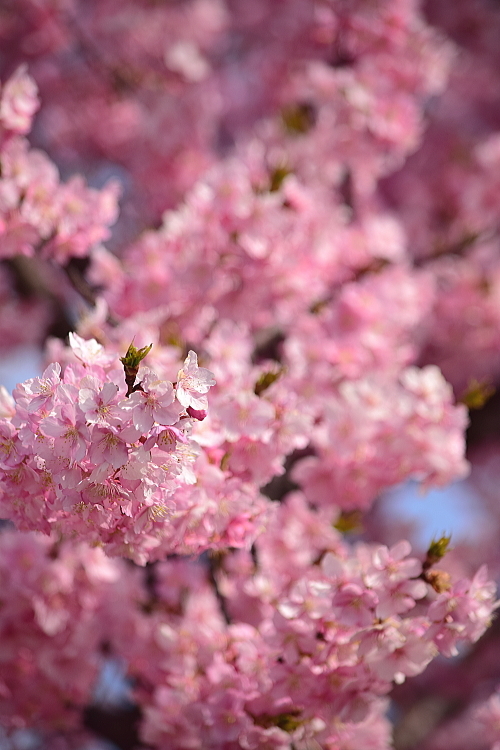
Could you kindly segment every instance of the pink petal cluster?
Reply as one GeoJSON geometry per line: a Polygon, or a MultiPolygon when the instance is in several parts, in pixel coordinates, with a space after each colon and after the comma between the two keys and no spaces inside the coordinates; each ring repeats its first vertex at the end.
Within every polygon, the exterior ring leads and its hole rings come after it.
{"type": "MultiPolygon", "coordinates": [[[[216,578],[230,615],[230,624],[225,622],[202,568],[178,560],[159,564],[149,614],[143,627],[135,619],[133,628],[146,627],[149,634],[138,641],[121,641],[120,649],[139,683],[135,695],[144,712],[142,739],[153,746],[175,748],[281,748],[304,747],[313,742],[328,749],[343,747],[343,742],[362,743],[370,735],[373,748],[389,748],[388,726],[383,716],[386,706],[383,696],[396,684],[423,671],[438,652],[440,640],[435,631],[436,614],[442,600],[420,576],[422,564],[410,556],[410,543],[402,542],[390,549],[379,545],[360,544],[352,551],[335,532],[327,533],[323,525],[298,497],[282,505],[267,531],[257,539],[254,562],[245,550],[225,556],[216,578]]],[[[492,585],[481,572],[474,580],[457,580],[452,591],[455,598],[453,643],[474,642],[488,625],[496,604],[492,585]],[[467,625],[474,620],[478,630],[467,625]]]]}
{"type": "Polygon", "coordinates": [[[142,370],[141,388],[126,398],[123,370],[97,343],[72,335],[71,342],[75,356],[62,373],[60,364],[49,365],[42,376],[17,385],[14,392],[15,412],[0,421],[1,443],[1,513],[23,529],[56,530],[65,537],[75,536],[102,547],[110,554],[131,557],[140,563],[174,552],[198,552],[210,547],[248,545],[254,530],[254,520],[266,510],[266,503],[252,487],[226,475],[208,460],[191,435],[196,415],[189,416],[184,404],[204,405],[207,391],[215,381],[207,369],[198,367],[195,352],[190,352],[178,373],[176,387],[147,368],[142,370]]]}
{"type": "Polygon", "coordinates": [[[28,74],[26,65],[21,65],[4,85],[0,95],[0,122],[4,130],[21,135],[25,135],[30,131],[33,117],[39,107],[38,90],[36,84],[28,74]]]}
{"type": "Polygon", "coordinates": [[[464,458],[464,430],[467,424],[466,408],[453,403],[452,391],[436,367],[430,366],[421,370],[412,367],[403,370],[397,379],[373,376],[341,383],[335,396],[323,396],[323,407],[312,437],[315,455],[302,459],[293,469],[293,477],[301,486],[311,502],[326,507],[335,504],[344,508],[368,507],[380,490],[410,478],[419,479],[425,486],[445,484],[468,473],[468,465],[464,458]]]}
{"type": "Polygon", "coordinates": [[[123,571],[122,565],[107,558],[102,551],[80,542],[61,543],[44,535],[3,530],[0,536],[0,577],[2,593],[0,612],[1,645],[0,650],[0,721],[5,730],[17,730],[34,727],[43,731],[56,729],[68,731],[79,728],[81,709],[90,702],[93,688],[103,662],[100,646],[105,636],[102,619],[102,606],[123,571]]]}
{"type": "Polygon", "coordinates": [[[111,236],[109,228],[117,219],[120,188],[116,181],[111,181],[101,190],[90,189],[80,176],[73,177],[66,183],[61,183],[57,168],[43,152],[31,148],[23,136],[30,131],[32,116],[38,107],[37,87],[26,71],[26,66],[21,66],[5,84],[0,93],[0,123],[7,135],[0,134],[0,257],[7,258],[19,254],[31,256],[41,249],[43,257],[56,259],[59,263],[65,263],[72,257],[80,257],[88,254],[91,248],[111,236]]]}
{"type": "Polygon", "coordinates": [[[0,394],[0,613],[0,725],[0,750],[89,750],[87,731],[98,712],[105,714],[98,732],[108,737],[113,721],[102,699],[107,666],[118,665],[121,676],[119,719],[135,714],[117,745],[169,750],[389,750],[392,746],[436,750],[500,750],[495,577],[499,578],[498,446],[481,442],[497,423],[480,412],[468,434],[471,483],[460,485],[469,504],[463,541],[442,537],[419,552],[410,527],[396,513],[383,525],[386,490],[412,479],[424,490],[466,477],[467,407],[481,407],[500,377],[500,53],[500,10],[492,0],[251,0],[85,0],[15,0],[0,8],[2,83],[0,90],[0,339],[3,353],[15,345],[45,343],[45,371],[0,394]]]}

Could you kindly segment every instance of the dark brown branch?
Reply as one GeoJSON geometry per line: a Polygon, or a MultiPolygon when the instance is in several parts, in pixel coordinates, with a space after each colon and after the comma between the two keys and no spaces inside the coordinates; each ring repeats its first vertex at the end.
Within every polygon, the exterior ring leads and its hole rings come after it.
{"type": "Polygon", "coordinates": [[[220,567],[220,560],[217,553],[209,553],[207,557],[208,563],[208,568],[209,580],[218,602],[221,613],[227,625],[231,624],[231,617],[227,605],[226,599],[219,590],[216,576],[218,568],[220,567]]]}

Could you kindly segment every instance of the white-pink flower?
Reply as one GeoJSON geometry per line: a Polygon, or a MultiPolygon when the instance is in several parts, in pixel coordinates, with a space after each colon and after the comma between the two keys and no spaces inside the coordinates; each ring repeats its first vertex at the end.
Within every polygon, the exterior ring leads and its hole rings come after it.
{"type": "Polygon", "coordinates": [[[149,431],[155,422],[162,425],[173,425],[178,421],[181,411],[179,404],[175,402],[175,393],[172,383],[161,379],[151,370],[144,368],[143,373],[143,378],[141,382],[143,390],[137,391],[130,396],[126,408],[131,409],[134,426],[143,433],[149,431]]]}
{"type": "Polygon", "coordinates": [[[23,383],[18,385],[16,390],[28,397],[29,401],[27,408],[29,413],[40,412],[46,410],[52,406],[56,391],[61,381],[61,366],[57,363],[51,363],[45,370],[41,377],[37,377],[30,379],[23,383]]]}
{"type": "Polygon", "coordinates": [[[38,91],[36,84],[27,72],[27,64],[19,67],[4,85],[0,100],[0,123],[7,129],[23,135],[30,131],[32,119],[39,106],[38,91]]]}
{"type": "Polygon", "coordinates": [[[112,354],[107,353],[102,345],[93,338],[87,340],[75,333],[69,332],[69,343],[72,350],[76,357],[82,362],[87,365],[99,365],[106,366],[111,364],[117,358],[112,354]]]}
{"type": "Polygon", "coordinates": [[[110,425],[118,425],[123,418],[123,413],[116,404],[112,404],[118,392],[118,385],[107,381],[102,387],[99,392],[91,388],[82,388],[79,392],[79,404],[89,424],[110,425]]]}
{"type": "Polygon", "coordinates": [[[179,370],[177,378],[176,395],[177,399],[186,409],[190,408],[200,412],[206,411],[208,407],[208,399],[204,394],[208,393],[211,386],[215,385],[215,380],[212,372],[205,368],[198,366],[197,356],[195,352],[190,350],[184,362],[183,368],[179,370]]]}
{"type": "Polygon", "coordinates": [[[43,420],[41,424],[40,429],[43,435],[54,438],[54,455],[66,458],[72,461],[79,461],[83,459],[86,454],[88,442],[90,441],[90,433],[87,426],[81,417],[81,413],[79,409],[72,404],[65,404],[58,408],[56,414],[43,420]]]}
{"type": "Polygon", "coordinates": [[[93,463],[98,465],[102,462],[107,462],[116,470],[127,463],[129,451],[126,443],[121,439],[119,435],[110,430],[96,427],[92,433],[92,441],[89,453],[89,458],[93,463]]]}

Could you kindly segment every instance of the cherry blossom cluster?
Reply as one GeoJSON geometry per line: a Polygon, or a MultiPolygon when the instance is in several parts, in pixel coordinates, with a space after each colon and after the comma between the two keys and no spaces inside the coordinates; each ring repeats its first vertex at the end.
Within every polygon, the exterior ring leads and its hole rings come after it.
{"type": "Polygon", "coordinates": [[[420,673],[438,653],[451,654],[459,643],[476,641],[487,626],[496,607],[495,588],[483,569],[473,578],[447,582],[440,593],[424,580],[422,563],[412,557],[409,542],[401,542],[390,549],[379,545],[360,544],[352,551],[333,530],[328,531],[299,495],[281,506],[269,528],[256,542],[256,559],[243,550],[223,557],[217,576],[231,622],[227,624],[202,568],[179,560],[157,565],[153,595],[145,623],[135,619],[134,629],[149,628],[147,637],[122,639],[120,649],[137,681],[136,696],[145,713],[141,736],[149,744],[167,748],[306,748],[312,741],[325,748],[359,746],[370,737],[371,746],[385,750],[391,744],[384,697],[393,685],[420,673]]]}
{"type": "MultiPolygon", "coordinates": [[[[189,286],[191,291],[156,309],[174,343],[176,330],[189,331],[191,339],[206,326],[211,330],[201,343],[219,383],[212,396],[210,418],[201,428],[199,438],[224,470],[261,486],[284,472],[288,455],[300,449],[310,454],[298,461],[291,476],[304,489],[310,502],[329,508],[369,507],[381,490],[412,477],[428,486],[445,484],[466,474],[464,431],[468,421],[465,406],[455,404],[453,393],[435,366],[419,369],[410,365],[415,358],[415,337],[430,311],[435,291],[427,273],[412,276],[407,269],[390,267],[357,282],[346,283],[318,309],[304,309],[308,296],[298,288],[286,295],[286,314],[277,296],[282,271],[267,260],[257,293],[240,286],[230,296],[235,318],[239,309],[246,318],[238,323],[229,320],[229,301],[217,296],[220,286],[197,289],[189,277],[190,264],[178,254],[169,256],[182,262],[182,273],[175,277],[175,289],[189,286]],[[259,337],[272,335],[275,330],[284,339],[280,353],[260,354],[260,363],[254,364],[259,337]],[[274,311],[280,327],[265,328],[274,295],[274,311]],[[257,300],[266,294],[257,310],[245,304],[245,299],[257,300]]],[[[143,278],[151,299],[164,293],[160,284],[151,287],[154,279],[163,279],[155,260],[149,270],[137,255],[138,281],[122,291],[122,299],[130,308],[114,307],[132,320],[130,292],[140,290],[143,278]]],[[[158,244],[151,232],[140,246],[142,250],[151,244],[159,264],[167,245],[158,244]]],[[[98,261],[102,280],[109,258],[101,253],[98,261]]],[[[198,247],[183,236],[191,249],[198,247]]],[[[173,268],[162,266],[169,275],[173,268]]]]}
{"type": "Polygon", "coordinates": [[[464,458],[465,445],[464,432],[468,420],[465,407],[454,404],[451,389],[435,366],[422,369],[406,368],[396,380],[371,376],[340,384],[337,396],[324,397],[321,415],[310,435],[315,454],[298,461],[291,474],[304,490],[309,501],[318,506],[327,507],[333,503],[345,509],[368,507],[381,490],[410,478],[420,479],[424,486],[443,485],[468,474],[469,467],[464,458]]]}
{"type": "Polygon", "coordinates": [[[5,730],[17,730],[35,728],[41,731],[79,729],[81,720],[81,710],[90,703],[103,660],[100,648],[105,637],[102,618],[102,607],[112,587],[119,579],[123,571],[120,562],[109,560],[100,549],[93,549],[81,542],[62,543],[45,535],[2,530],[0,537],[0,576],[2,591],[0,614],[1,651],[0,702],[0,720],[5,730]]]}
{"type": "Polygon", "coordinates": [[[42,375],[16,386],[13,403],[4,405],[8,415],[1,422],[1,505],[3,517],[12,519],[20,529],[57,530],[65,537],[77,537],[102,546],[111,554],[128,556],[143,563],[149,558],[176,552],[199,552],[210,546],[249,544],[246,534],[252,531],[252,506],[256,494],[236,480],[228,482],[218,504],[217,493],[222,491],[224,475],[214,466],[212,471],[207,456],[201,456],[199,469],[195,464],[201,451],[191,436],[193,423],[206,417],[208,391],[215,382],[210,371],[197,365],[197,355],[191,350],[177,374],[175,385],[145,366],[138,370],[140,381],[127,396],[123,371],[117,359],[94,340],[86,341],[75,334],[70,337],[75,361],[62,372],[60,364],[50,364],[42,375]]]}
{"type": "Polygon", "coordinates": [[[15,12],[8,13],[2,40],[10,61],[29,62],[45,103],[39,118],[39,133],[45,148],[74,170],[103,165],[130,176],[128,197],[135,224],[146,225],[145,217],[157,219],[163,209],[173,206],[198,177],[253,126],[265,130],[273,145],[288,140],[294,165],[318,179],[341,183],[346,168],[354,173],[357,194],[371,190],[378,176],[397,164],[417,146],[423,130],[423,105],[444,88],[452,58],[451,44],[424,21],[416,1],[385,0],[374,5],[340,0],[320,0],[311,4],[295,0],[255,0],[251,9],[244,3],[225,0],[185,0],[179,3],[91,0],[84,12],[77,0],[65,2],[22,0],[15,12]],[[261,127],[262,119],[279,113],[279,118],[261,127]]]}
{"type": "Polygon", "coordinates": [[[223,554],[213,571],[225,606],[225,617],[204,565],[180,558],[158,563],[149,584],[143,572],[106,558],[101,550],[37,534],[4,531],[0,537],[0,574],[5,594],[0,612],[3,649],[2,694],[2,723],[8,730],[34,726],[48,734],[59,726],[79,733],[78,712],[93,699],[99,668],[109,652],[123,661],[134,685],[133,694],[142,709],[141,737],[145,743],[167,748],[306,748],[311,741],[329,749],[369,741],[379,750],[390,747],[390,724],[384,716],[390,686],[420,673],[438,653],[452,654],[459,643],[474,643],[487,626],[496,607],[495,588],[482,569],[471,579],[430,578],[423,575],[425,566],[412,556],[408,541],[391,547],[362,543],[353,549],[307,505],[300,493],[279,506],[266,532],[258,538],[254,556],[243,550],[223,554]],[[86,666],[76,683],[73,673],[86,666]]]}
{"type": "Polygon", "coordinates": [[[23,342],[45,342],[45,372],[17,385],[12,396],[0,388],[0,515],[18,528],[0,532],[0,720],[16,750],[15,730],[39,731],[39,747],[85,747],[83,724],[107,659],[116,659],[123,671],[123,691],[141,713],[136,743],[163,750],[383,750],[420,745],[404,725],[416,716],[425,750],[497,750],[499,715],[497,625],[481,640],[497,609],[493,579],[499,575],[498,448],[473,454],[470,484],[489,516],[488,530],[471,521],[471,539],[450,551],[444,535],[422,553],[398,518],[384,527],[376,521],[384,491],[411,478],[424,489],[462,479],[470,469],[465,456],[466,406],[482,405],[500,373],[499,10],[486,0],[379,0],[184,0],[166,3],[153,0],[15,0],[0,10],[0,338],[3,350],[23,342]],[[424,726],[426,695],[436,724],[424,726]]]}
{"type": "Polygon", "coordinates": [[[412,253],[435,273],[439,291],[428,333],[429,340],[424,352],[425,359],[439,365],[447,378],[461,394],[472,378],[493,382],[498,378],[498,268],[499,234],[497,205],[499,197],[498,166],[499,145],[498,102],[498,52],[494,39],[500,28],[497,10],[489,3],[462,0],[454,14],[449,13],[445,1],[427,5],[429,19],[453,40],[455,49],[452,71],[445,91],[428,113],[428,125],[420,147],[399,172],[391,176],[382,186],[383,201],[396,211],[404,226],[412,253]]]}
{"type": "MultiPolygon", "coordinates": [[[[366,306],[365,294],[379,307],[364,314],[366,323],[374,323],[377,311],[384,320],[378,334],[403,338],[430,312],[434,294],[433,277],[404,267],[408,254],[403,229],[392,214],[366,206],[355,223],[339,189],[313,181],[288,164],[284,143],[282,162],[276,161],[269,144],[253,141],[241,147],[236,157],[222,160],[197,182],[176,209],[166,212],[159,230],[144,232],[124,250],[122,265],[101,246],[92,251],[89,279],[100,288],[111,309],[117,316],[128,317],[143,311],[161,308],[173,335],[201,343],[218,320],[225,317],[249,326],[252,332],[280,329],[284,334],[338,305],[366,306]],[[400,321],[391,309],[396,304],[405,305],[405,314],[400,321]],[[374,274],[361,289],[357,294],[357,281],[374,274]]],[[[353,344],[373,350],[377,342],[367,335],[362,343],[353,331],[353,344]]],[[[377,351],[380,360],[386,361],[388,352],[377,351]]]]}
{"type": "Polygon", "coordinates": [[[91,247],[110,236],[109,228],[117,219],[118,182],[111,182],[101,191],[88,188],[81,176],[72,177],[67,183],[61,183],[57,168],[43,152],[31,148],[24,136],[31,128],[31,120],[38,106],[37,88],[23,65],[11,77],[0,92],[0,164],[1,168],[0,191],[0,257],[7,258],[16,255],[32,255],[40,249],[44,258],[53,258],[59,263],[65,263],[70,257],[87,255],[91,247]]]}

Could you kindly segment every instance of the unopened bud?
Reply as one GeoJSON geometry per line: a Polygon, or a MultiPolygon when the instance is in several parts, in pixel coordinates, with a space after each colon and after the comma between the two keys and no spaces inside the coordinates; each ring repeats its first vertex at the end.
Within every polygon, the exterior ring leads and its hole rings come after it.
{"type": "Polygon", "coordinates": [[[197,410],[189,406],[186,410],[187,413],[190,417],[199,421],[201,421],[205,419],[207,415],[207,410],[203,409],[199,410],[197,410]]]}
{"type": "Polygon", "coordinates": [[[275,382],[280,378],[284,371],[284,368],[280,367],[273,371],[268,371],[261,374],[254,387],[254,392],[258,397],[266,390],[275,382]]]}
{"type": "Polygon", "coordinates": [[[125,357],[120,358],[120,360],[124,366],[124,368],[137,369],[139,366],[141,361],[145,358],[152,348],[152,344],[138,349],[131,343],[126,353],[125,357]]]}
{"type": "Polygon", "coordinates": [[[450,574],[442,570],[427,570],[424,577],[426,582],[438,593],[442,593],[451,589],[451,578],[450,574]]]}
{"type": "Polygon", "coordinates": [[[479,381],[473,378],[469,383],[466,390],[462,395],[460,399],[460,402],[470,409],[481,409],[495,393],[495,388],[491,386],[491,384],[486,381],[479,381]]]}
{"type": "Polygon", "coordinates": [[[142,389],[140,384],[136,385],[135,383],[140,363],[147,355],[152,348],[152,344],[148,345],[138,350],[131,342],[125,356],[120,359],[124,367],[125,375],[125,380],[127,387],[127,397],[136,391],[142,389]]]}
{"type": "Polygon", "coordinates": [[[342,533],[359,533],[363,530],[362,515],[358,509],[353,511],[343,511],[333,525],[335,529],[342,533]]]}
{"type": "Polygon", "coordinates": [[[428,548],[426,558],[423,564],[424,571],[429,568],[444,557],[449,549],[449,544],[451,539],[451,535],[449,536],[443,536],[437,540],[433,540],[428,548]]]}

